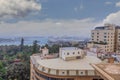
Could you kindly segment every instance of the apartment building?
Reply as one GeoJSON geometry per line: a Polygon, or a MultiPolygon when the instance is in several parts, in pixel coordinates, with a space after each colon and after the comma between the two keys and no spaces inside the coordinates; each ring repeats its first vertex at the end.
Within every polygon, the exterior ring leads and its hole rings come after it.
{"type": "Polygon", "coordinates": [[[91,43],[88,43],[88,47],[96,47],[94,46],[98,47],[101,51],[102,50],[106,52],[115,52],[120,50],[120,27],[113,24],[106,24],[103,26],[97,27],[93,30],[91,32],[91,43]]]}
{"type": "Polygon", "coordinates": [[[101,60],[94,56],[85,56],[84,51],[81,49],[76,48],[72,47],[67,47],[63,48],[60,48],[59,56],[60,55],[58,58],[48,59],[44,58],[46,59],[41,58],[41,56],[39,54],[33,55],[30,57],[31,67],[31,79],[29,80],[103,80],[102,78],[97,75],[95,69],[91,66],[91,62],[93,64],[101,63],[101,60]]]}
{"type": "Polygon", "coordinates": [[[115,48],[117,53],[117,51],[120,52],[120,27],[116,27],[116,37],[115,35],[116,40],[115,45],[116,43],[116,48],[115,48]]]}

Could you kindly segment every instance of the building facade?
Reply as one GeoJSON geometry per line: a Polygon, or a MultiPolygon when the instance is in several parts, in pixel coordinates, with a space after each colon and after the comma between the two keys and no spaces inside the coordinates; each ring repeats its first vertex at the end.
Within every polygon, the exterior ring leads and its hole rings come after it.
{"type": "Polygon", "coordinates": [[[81,49],[74,47],[66,47],[58,49],[60,50],[59,55],[59,57],[63,59],[64,60],[71,60],[83,58],[85,55],[84,51],[81,49]]]}
{"type": "Polygon", "coordinates": [[[113,24],[105,24],[105,25],[100,27],[96,27],[95,29],[91,31],[91,42],[95,44],[88,43],[88,47],[90,47],[90,44],[93,48],[93,46],[97,46],[98,47],[102,50],[106,52],[115,52],[120,50],[120,45],[119,47],[120,43],[120,27],[113,24]]]}

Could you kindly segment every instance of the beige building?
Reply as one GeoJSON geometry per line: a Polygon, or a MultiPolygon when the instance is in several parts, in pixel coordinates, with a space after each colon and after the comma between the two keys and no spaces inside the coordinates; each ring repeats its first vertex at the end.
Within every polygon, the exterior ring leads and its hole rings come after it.
{"type": "Polygon", "coordinates": [[[76,56],[81,56],[84,55],[83,51],[79,49],[73,48],[73,47],[71,48],[61,48],[62,51],[63,49],[63,53],[61,52],[59,52],[59,56],[61,54],[65,54],[58,57],[59,58],[47,59],[41,59],[41,57],[38,53],[38,55],[33,55],[30,57],[31,67],[31,79],[29,80],[104,80],[96,74],[95,69],[90,65],[93,64],[101,63],[101,60],[94,56],[84,56],[83,58],[79,58],[76,56]],[[68,57],[69,54],[71,59],[67,60],[66,60],[68,57]],[[76,60],[75,58],[76,57],[76,60]]]}
{"type": "Polygon", "coordinates": [[[97,74],[101,76],[104,80],[120,80],[120,64],[114,64],[110,63],[112,64],[92,64],[92,65],[94,68],[97,74]]]}
{"type": "Polygon", "coordinates": [[[100,27],[96,27],[95,29],[91,31],[91,43],[88,43],[88,47],[93,47],[95,46],[100,47],[98,48],[106,52],[115,52],[119,50],[120,48],[119,44],[120,46],[120,27],[112,24],[105,24],[105,25],[100,27]]]}
{"type": "Polygon", "coordinates": [[[116,51],[120,52],[120,27],[117,27],[116,30],[116,43],[115,41],[116,47],[116,51]]]}

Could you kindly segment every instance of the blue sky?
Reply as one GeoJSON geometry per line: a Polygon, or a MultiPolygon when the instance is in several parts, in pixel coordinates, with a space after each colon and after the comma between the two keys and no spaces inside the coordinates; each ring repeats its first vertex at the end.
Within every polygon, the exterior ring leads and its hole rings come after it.
{"type": "Polygon", "coordinates": [[[120,1],[118,0],[0,0],[0,19],[1,23],[0,28],[0,36],[73,36],[86,37],[90,37],[90,31],[96,26],[102,25],[105,23],[110,23],[120,25],[119,21],[120,19],[120,1]]]}
{"type": "Polygon", "coordinates": [[[40,4],[41,6],[42,4],[42,9],[39,11],[37,15],[32,15],[32,16],[30,15],[29,17],[29,15],[22,19],[27,20],[41,20],[50,18],[51,19],[58,19],[56,20],[61,19],[82,19],[90,17],[93,18],[93,17],[97,20],[102,20],[108,15],[111,13],[116,12],[120,9],[120,7],[116,7],[115,5],[118,1],[119,3],[119,0],[44,0],[46,1],[42,0],[38,0],[38,1],[40,4]]]}
{"type": "Polygon", "coordinates": [[[49,0],[47,1],[49,2],[42,3],[43,8],[44,9],[40,12],[47,15],[45,18],[61,19],[79,19],[91,17],[97,18],[99,20],[104,19],[109,13],[118,11],[120,8],[116,8],[115,5],[116,2],[120,0],[49,0]],[[107,1],[110,2],[112,3],[110,4],[106,4],[107,1]]]}

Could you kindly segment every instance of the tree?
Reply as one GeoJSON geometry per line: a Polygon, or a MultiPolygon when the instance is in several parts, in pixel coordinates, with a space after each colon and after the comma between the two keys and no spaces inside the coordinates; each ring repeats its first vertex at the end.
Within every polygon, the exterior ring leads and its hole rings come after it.
{"type": "Polygon", "coordinates": [[[31,69],[27,67],[29,66],[25,63],[21,62],[16,62],[18,63],[14,63],[8,66],[7,73],[7,80],[12,80],[10,79],[15,80],[15,79],[18,80],[29,80],[29,76],[30,72],[29,69],[31,69]]]}
{"type": "Polygon", "coordinates": [[[37,43],[39,42],[36,40],[34,41],[33,42],[33,49],[32,53],[36,53],[39,52],[39,47],[37,43]]]}
{"type": "Polygon", "coordinates": [[[22,38],[21,41],[20,47],[20,51],[23,51],[24,43],[24,38],[22,38]]]}
{"type": "Polygon", "coordinates": [[[2,79],[5,78],[6,72],[5,74],[6,70],[5,67],[4,67],[2,62],[0,60],[0,80],[4,80],[2,79]]]}
{"type": "Polygon", "coordinates": [[[59,51],[60,45],[56,44],[55,44],[50,47],[48,47],[50,53],[58,53],[59,51]]]}

